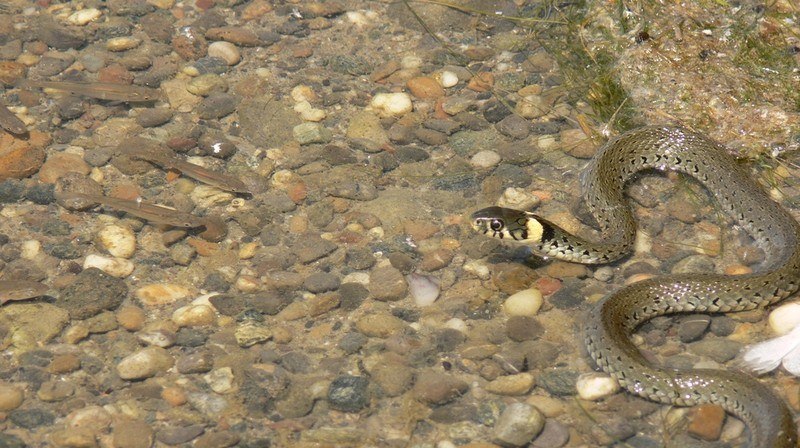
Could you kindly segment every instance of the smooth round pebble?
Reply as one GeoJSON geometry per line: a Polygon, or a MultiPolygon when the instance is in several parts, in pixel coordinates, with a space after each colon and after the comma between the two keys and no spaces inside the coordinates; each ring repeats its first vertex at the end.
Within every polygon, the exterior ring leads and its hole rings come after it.
{"type": "Polygon", "coordinates": [[[113,256],[121,258],[128,258],[132,257],[136,249],[136,237],[132,230],[126,227],[115,225],[109,225],[98,231],[98,238],[102,246],[113,256]]]}
{"type": "Polygon", "coordinates": [[[152,347],[147,347],[124,358],[117,364],[116,369],[121,379],[128,380],[135,380],[149,378],[169,369],[173,366],[174,360],[164,348],[150,346],[152,347]]]}
{"type": "Polygon", "coordinates": [[[120,52],[129,50],[135,48],[141,44],[141,40],[136,38],[128,37],[117,37],[109,39],[106,43],[106,50],[114,52],[120,52]]]}
{"type": "Polygon", "coordinates": [[[531,288],[514,293],[506,299],[503,305],[503,309],[506,315],[511,316],[533,316],[537,314],[543,302],[543,298],[541,292],[537,289],[531,288]]]}
{"type": "Polygon", "coordinates": [[[413,111],[413,106],[411,98],[407,93],[398,92],[396,93],[379,93],[374,96],[370,104],[371,107],[382,116],[401,116],[413,111]]]}
{"type": "Polygon", "coordinates": [[[530,373],[525,372],[517,374],[501,376],[488,383],[485,387],[486,390],[494,394],[508,396],[516,396],[528,393],[535,384],[535,377],[530,373]]]}
{"type": "Polygon", "coordinates": [[[207,52],[209,57],[217,57],[224,60],[230,67],[241,61],[241,53],[235,45],[229,42],[223,41],[217,41],[209,44],[207,52]]]}
{"type": "Polygon", "coordinates": [[[119,325],[123,328],[130,331],[138,331],[142,329],[146,321],[146,314],[141,308],[134,306],[124,306],[119,309],[116,314],[116,318],[119,325]]]}
{"type": "Polygon", "coordinates": [[[616,380],[605,374],[599,373],[588,373],[580,376],[576,383],[576,388],[581,399],[592,401],[612,395],[620,390],[620,385],[616,380]]]}
{"type": "Polygon", "coordinates": [[[788,333],[800,323],[800,303],[796,302],[792,302],[777,307],[769,314],[768,323],[773,332],[780,336],[788,333]]]}
{"type": "Polygon", "coordinates": [[[172,315],[172,321],[182,327],[188,327],[212,325],[216,323],[216,314],[212,307],[205,305],[190,305],[181,307],[174,311],[172,315]]]}
{"type": "Polygon", "coordinates": [[[0,412],[5,412],[13,410],[19,407],[23,403],[24,397],[23,389],[18,386],[6,383],[0,383],[0,412]]]}
{"type": "Polygon", "coordinates": [[[545,422],[545,418],[537,408],[525,403],[512,403],[502,412],[495,425],[493,432],[493,440],[501,446],[524,446],[531,442],[543,429],[545,422]]]}
{"type": "Polygon", "coordinates": [[[498,164],[501,160],[501,156],[497,153],[493,151],[489,150],[482,150],[472,156],[470,160],[470,164],[476,168],[483,169],[492,167],[498,164]]]}
{"type": "Polygon", "coordinates": [[[442,86],[446,88],[452,87],[457,84],[459,80],[457,75],[453,71],[445,70],[441,72],[439,79],[442,86]]]}

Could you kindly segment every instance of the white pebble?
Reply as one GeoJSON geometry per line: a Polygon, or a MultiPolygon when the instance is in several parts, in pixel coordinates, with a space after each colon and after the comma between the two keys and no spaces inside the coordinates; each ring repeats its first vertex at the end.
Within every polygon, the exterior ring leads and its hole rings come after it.
{"type": "Polygon", "coordinates": [[[461,319],[457,318],[452,318],[444,323],[444,327],[456,330],[466,334],[468,331],[468,327],[465,321],[461,319]]]}
{"type": "Polygon", "coordinates": [[[420,307],[424,307],[433,304],[438,297],[440,292],[440,288],[439,281],[433,277],[414,273],[412,273],[406,276],[410,293],[414,300],[416,305],[420,307]]]}
{"type": "Polygon", "coordinates": [[[783,335],[788,333],[800,324],[800,302],[792,302],[776,307],[770,314],[768,320],[769,325],[773,332],[778,335],[783,335]]]}
{"type": "Polygon", "coordinates": [[[216,315],[214,310],[212,307],[205,305],[188,305],[175,310],[172,315],[172,321],[176,324],[182,327],[192,327],[212,325],[216,323],[216,315]]]}
{"type": "Polygon", "coordinates": [[[86,269],[92,267],[97,268],[114,277],[121,278],[126,277],[132,273],[135,267],[134,263],[129,260],[121,258],[110,258],[95,254],[90,254],[84,259],[83,268],[86,269]]]}
{"type": "Polygon", "coordinates": [[[479,260],[472,260],[465,263],[463,267],[465,271],[483,280],[489,279],[491,275],[489,267],[483,262],[479,260]]]}
{"type": "Polygon", "coordinates": [[[22,243],[20,250],[20,257],[27,260],[31,260],[35,258],[41,251],[41,242],[34,240],[27,240],[22,243]]]}
{"type": "Polygon", "coordinates": [[[497,153],[493,151],[489,150],[482,150],[471,157],[470,161],[471,165],[476,168],[489,168],[494,166],[498,164],[501,160],[501,156],[497,153]]]}
{"type": "Polygon", "coordinates": [[[73,25],[82,26],[86,25],[91,22],[96,20],[102,15],[101,11],[95,8],[88,8],[77,11],[70,15],[67,19],[68,22],[73,25]]]}
{"type": "Polygon", "coordinates": [[[132,230],[126,227],[115,225],[109,225],[98,231],[98,239],[105,250],[114,257],[123,258],[129,258],[134,255],[136,248],[136,237],[132,230]]]}
{"type": "Polygon", "coordinates": [[[581,399],[593,401],[615,394],[620,388],[619,383],[613,378],[605,374],[599,373],[588,373],[580,376],[576,383],[576,387],[578,394],[581,399]]]}
{"type": "Polygon", "coordinates": [[[418,68],[422,66],[423,61],[421,57],[414,55],[406,55],[401,60],[401,67],[406,70],[413,70],[418,68]]]}
{"type": "Polygon", "coordinates": [[[234,375],[232,369],[229,367],[223,367],[214,370],[203,376],[204,379],[211,389],[215,392],[221,394],[228,393],[235,390],[234,383],[234,375]]]}
{"type": "Polygon", "coordinates": [[[345,17],[352,23],[358,26],[365,26],[369,25],[374,24],[377,18],[377,14],[373,11],[366,11],[360,10],[358,11],[349,11],[345,13],[345,17]]]}
{"type": "Polygon", "coordinates": [[[604,266],[595,270],[593,277],[599,281],[607,282],[613,278],[614,272],[613,268],[608,266],[604,266]]]}
{"type": "Polygon", "coordinates": [[[313,102],[317,100],[318,96],[310,86],[302,84],[300,84],[291,89],[290,94],[293,100],[297,103],[304,101],[313,102]]]}
{"type": "Polygon", "coordinates": [[[303,100],[297,103],[294,107],[294,111],[300,114],[301,118],[306,121],[315,122],[321,121],[327,117],[325,111],[317,108],[313,108],[308,101],[303,100]]]}
{"type": "Polygon", "coordinates": [[[457,75],[453,72],[446,70],[441,72],[440,77],[440,83],[443,87],[447,88],[455,86],[459,80],[457,75]]]}
{"type": "Polygon", "coordinates": [[[537,206],[540,202],[539,197],[523,188],[514,187],[510,187],[505,189],[502,195],[499,199],[497,205],[503,207],[524,210],[529,210],[537,206]]]}
{"type": "Polygon", "coordinates": [[[640,254],[650,254],[652,247],[652,238],[645,231],[640,231],[636,233],[634,245],[634,249],[635,253],[640,254]]]}
{"type": "Polygon", "coordinates": [[[208,56],[213,57],[218,57],[224,60],[230,66],[237,64],[241,59],[241,53],[235,45],[229,42],[223,41],[217,41],[210,44],[207,51],[208,56]]]}
{"type": "Polygon", "coordinates": [[[524,290],[520,291],[508,297],[504,303],[503,308],[507,316],[533,316],[537,314],[543,302],[543,297],[540,291],[534,288],[524,290]]]}
{"type": "Polygon", "coordinates": [[[407,114],[413,110],[413,105],[410,97],[407,93],[401,92],[395,93],[379,93],[374,96],[370,104],[371,107],[382,116],[399,116],[407,114]]]}

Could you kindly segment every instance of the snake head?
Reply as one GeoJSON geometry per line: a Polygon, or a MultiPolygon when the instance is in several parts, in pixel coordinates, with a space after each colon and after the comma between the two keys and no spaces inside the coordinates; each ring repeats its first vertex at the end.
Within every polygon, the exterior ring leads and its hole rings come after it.
{"type": "Polygon", "coordinates": [[[476,231],[500,239],[508,239],[540,242],[543,232],[541,219],[535,215],[527,212],[501,207],[494,206],[479,210],[472,214],[471,219],[472,228],[476,231]]]}

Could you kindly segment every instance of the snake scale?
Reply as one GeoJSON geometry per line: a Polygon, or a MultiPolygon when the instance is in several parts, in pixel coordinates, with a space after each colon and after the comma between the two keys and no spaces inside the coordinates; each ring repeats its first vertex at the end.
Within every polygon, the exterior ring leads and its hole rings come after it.
{"type": "Polygon", "coordinates": [[[796,447],[797,434],[792,412],[770,388],[745,373],[712,369],[676,370],[656,367],[647,362],[629,337],[639,325],[657,316],[689,312],[723,313],[754,309],[774,303],[796,292],[800,281],[800,226],[790,214],[771,199],[721,145],[698,133],[680,127],[652,126],[630,131],[610,141],[600,149],[583,174],[581,181],[584,201],[600,226],[600,241],[591,241],[573,235],[535,214],[499,207],[490,207],[474,213],[471,220],[474,229],[490,236],[529,243],[543,256],[587,264],[611,263],[631,252],[636,234],[636,222],[625,195],[625,186],[639,171],[648,170],[683,172],[699,180],[715,198],[720,207],[751,235],[767,255],[759,272],[736,276],[707,273],[674,274],[647,279],[622,288],[606,296],[588,316],[584,335],[588,352],[597,365],[632,393],[660,403],[687,406],[713,402],[741,419],[749,426],[752,447],[796,447]]]}

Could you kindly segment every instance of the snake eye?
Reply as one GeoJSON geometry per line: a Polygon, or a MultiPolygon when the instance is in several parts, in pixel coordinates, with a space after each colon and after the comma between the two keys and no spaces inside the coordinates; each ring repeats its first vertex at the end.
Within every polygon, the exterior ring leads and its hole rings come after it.
{"type": "Polygon", "coordinates": [[[500,219],[492,219],[489,226],[491,230],[496,232],[500,231],[505,227],[504,222],[500,219]]]}

